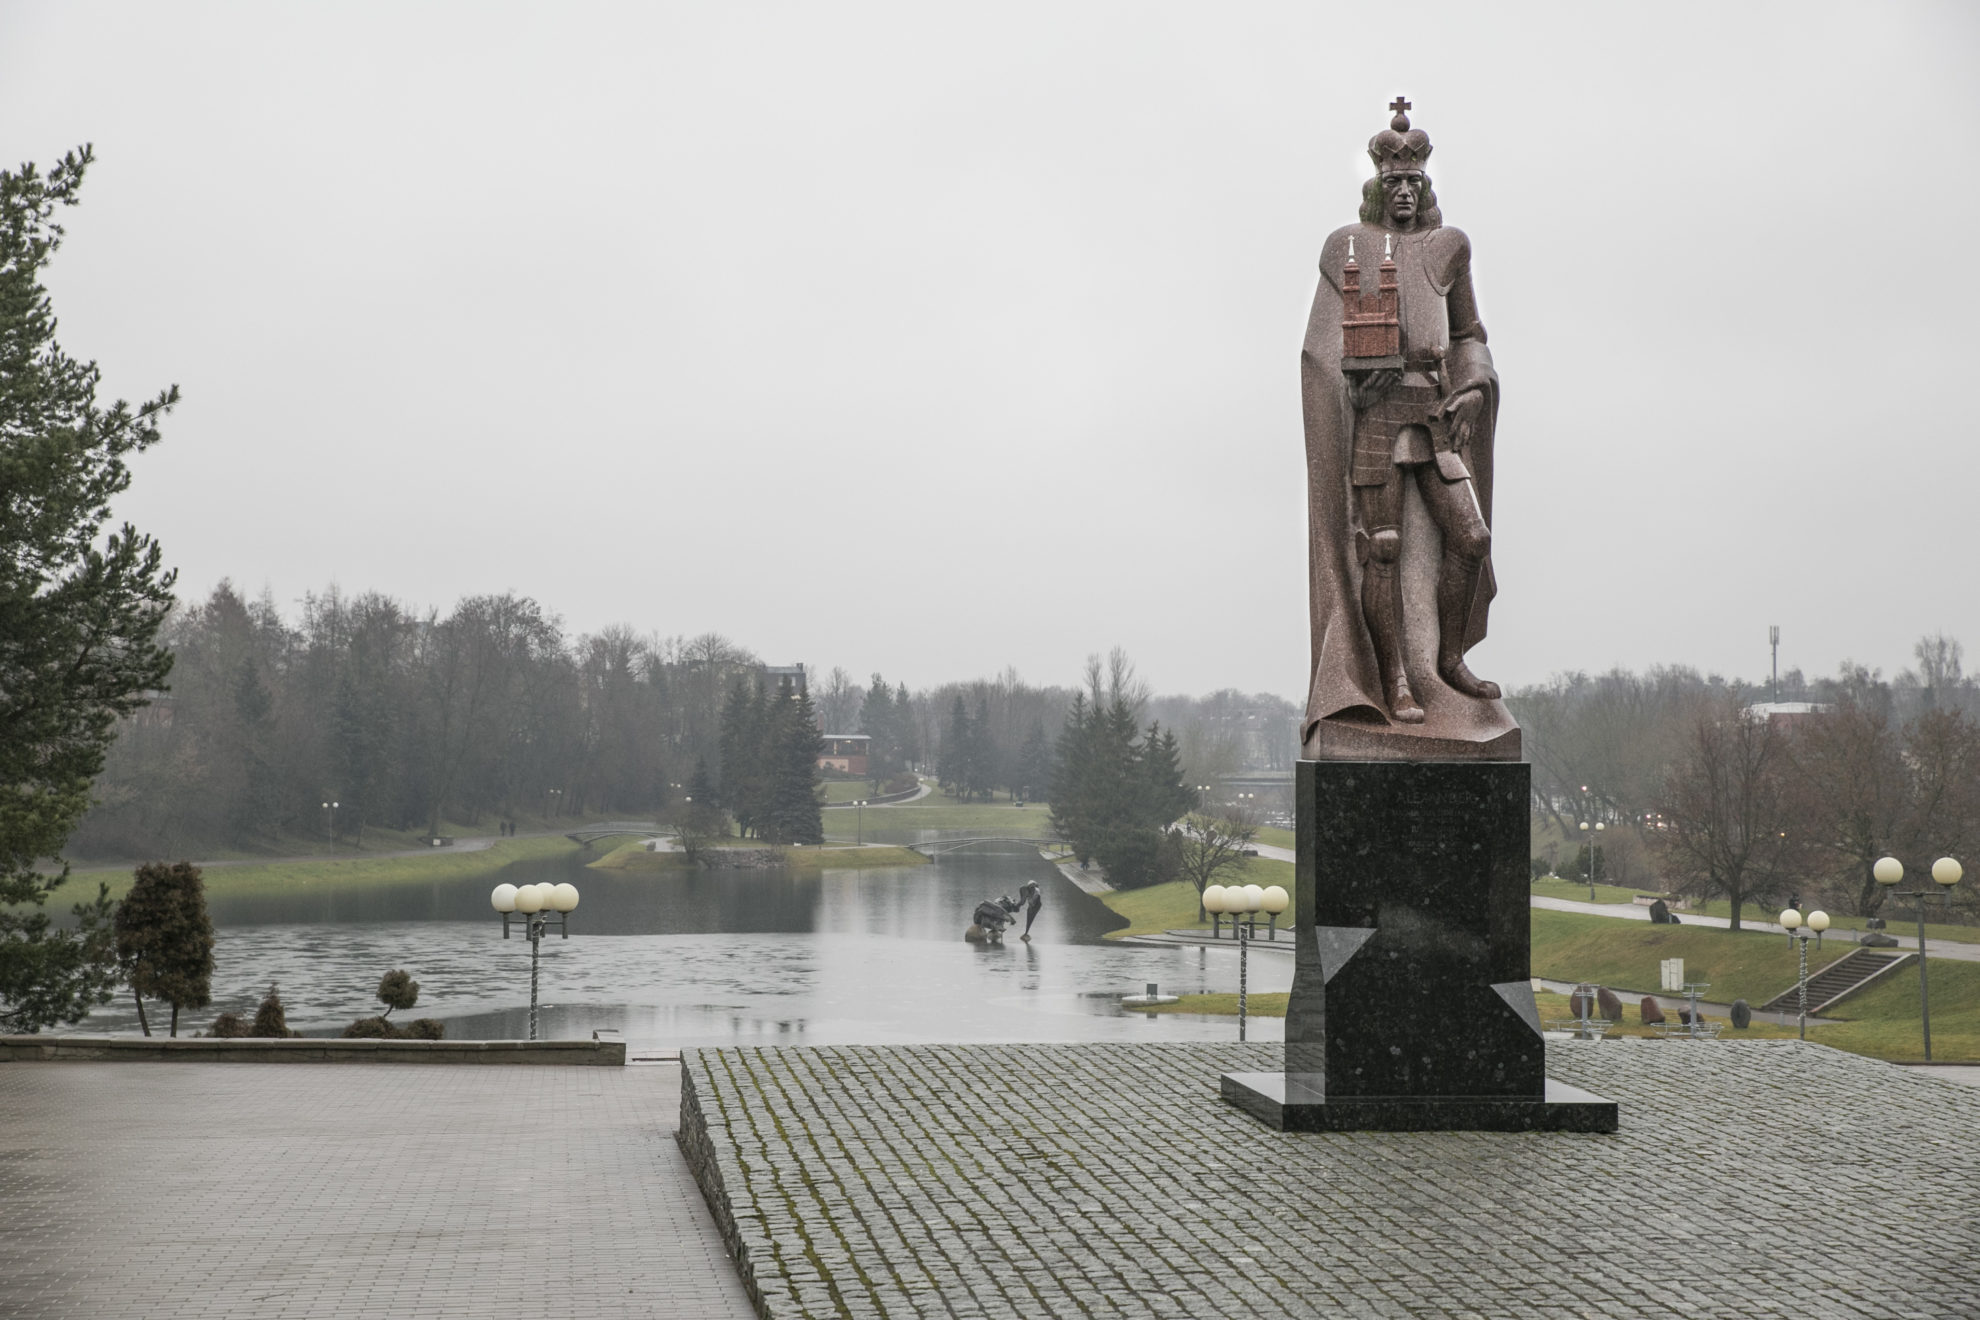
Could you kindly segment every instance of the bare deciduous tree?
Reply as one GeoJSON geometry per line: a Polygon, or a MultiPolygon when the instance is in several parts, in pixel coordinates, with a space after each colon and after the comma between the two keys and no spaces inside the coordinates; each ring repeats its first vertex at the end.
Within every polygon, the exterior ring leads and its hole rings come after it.
{"type": "Polygon", "coordinates": [[[1194,812],[1187,816],[1173,834],[1178,844],[1177,858],[1179,873],[1193,885],[1199,896],[1199,921],[1205,915],[1201,906],[1201,894],[1222,874],[1241,865],[1257,834],[1257,823],[1243,812],[1216,813],[1194,812]]]}
{"type": "Polygon", "coordinates": [[[1664,823],[1654,834],[1667,875],[1681,890],[1706,898],[1724,897],[1730,904],[1731,930],[1739,931],[1744,904],[1782,891],[1800,875],[1799,859],[1807,850],[1805,840],[1792,830],[1786,733],[1775,721],[1748,712],[1736,698],[1727,698],[1696,716],[1684,749],[1666,779],[1660,807],[1664,823]]]}
{"type": "Polygon", "coordinates": [[[1847,700],[1798,729],[1789,745],[1794,775],[1796,831],[1812,845],[1814,872],[1834,901],[1864,916],[1876,916],[1889,889],[1874,882],[1870,868],[1881,856],[1894,855],[1905,863],[1911,880],[1923,881],[1934,858],[1970,848],[1980,837],[1980,727],[1955,710],[1929,709],[1900,729],[1887,706],[1870,706],[1847,700]]]}

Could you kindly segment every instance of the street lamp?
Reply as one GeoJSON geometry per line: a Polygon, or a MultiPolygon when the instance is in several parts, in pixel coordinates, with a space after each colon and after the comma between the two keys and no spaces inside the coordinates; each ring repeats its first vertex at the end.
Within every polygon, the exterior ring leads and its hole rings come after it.
{"type": "Polygon", "coordinates": [[[323,802],[322,806],[326,813],[330,848],[334,849],[335,838],[334,827],[334,814],[340,803],[334,800],[323,802]]]}
{"type": "Polygon", "coordinates": [[[1253,884],[1240,886],[1210,885],[1203,891],[1202,903],[1206,911],[1213,913],[1230,913],[1233,917],[1233,929],[1240,946],[1240,980],[1238,996],[1239,1041],[1246,1041],[1248,1008],[1248,937],[1246,924],[1238,920],[1239,914],[1271,913],[1274,919],[1289,906],[1290,898],[1286,890],[1277,885],[1265,887],[1253,884]]]}
{"type": "Polygon", "coordinates": [[[868,802],[864,799],[856,799],[854,803],[856,810],[856,846],[863,846],[863,808],[868,802]]]}
{"type": "Polygon", "coordinates": [[[1798,948],[1798,997],[1801,1040],[1806,1038],[1807,1000],[1807,948],[1811,933],[1819,949],[1822,934],[1830,925],[1830,917],[1821,909],[1809,913],[1805,919],[1797,908],[1790,907],[1782,911],[1778,923],[1786,930],[1790,945],[1798,948]]]}
{"type": "Polygon", "coordinates": [[[1597,841],[1605,827],[1605,822],[1596,822],[1592,824],[1584,820],[1579,827],[1582,832],[1591,832],[1587,846],[1589,851],[1588,872],[1589,900],[1592,903],[1596,901],[1594,874],[1597,841]]]}
{"type": "Polygon", "coordinates": [[[538,1039],[538,998],[540,942],[554,912],[561,938],[568,939],[568,915],[578,905],[579,895],[575,886],[568,883],[515,885],[505,883],[495,887],[491,895],[491,905],[503,918],[503,939],[509,939],[511,918],[518,915],[524,919],[526,936],[531,944],[530,1010],[528,1040],[538,1039]]]}
{"type": "Polygon", "coordinates": [[[557,813],[557,807],[564,790],[553,788],[546,790],[548,813],[553,818],[557,813]]]}
{"type": "MultiPolygon", "coordinates": [[[[1925,936],[1925,900],[1933,895],[1934,891],[1892,891],[1897,897],[1911,897],[1918,900],[1918,943],[1921,984],[1921,1021],[1925,1061],[1929,1063],[1932,1058],[1929,1025],[1929,993],[1925,936]]],[[[1963,867],[1953,857],[1942,857],[1932,864],[1930,876],[1940,887],[1937,892],[1949,910],[1953,888],[1963,876],[1963,867]]],[[[1898,859],[1887,855],[1873,865],[1873,878],[1881,885],[1888,887],[1897,885],[1904,878],[1905,868],[1898,859]]]]}

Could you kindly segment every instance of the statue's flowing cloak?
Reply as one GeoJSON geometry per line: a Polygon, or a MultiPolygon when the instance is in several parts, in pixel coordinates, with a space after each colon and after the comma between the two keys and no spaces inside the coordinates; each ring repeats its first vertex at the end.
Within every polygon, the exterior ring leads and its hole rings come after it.
{"type": "MultiPolygon", "coordinates": [[[[1411,481],[1406,489],[1402,565],[1405,647],[1411,683],[1426,711],[1425,725],[1403,726],[1388,722],[1372,643],[1360,603],[1366,530],[1357,525],[1350,476],[1354,418],[1342,372],[1342,275],[1352,234],[1364,293],[1374,290],[1385,236],[1394,243],[1405,356],[1442,351],[1445,398],[1475,386],[1484,390],[1488,405],[1466,448],[1467,465],[1488,528],[1492,520],[1493,454],[1500,389],[1470,287],[1470,245],[1462,231],[1448,226],[1403,234],[1365,223],[1344,227],[1330,236],[1322,252],[1321,272],[1302,354],[1302,388],[1308,476],[1312,676],[1301,740],[1309,743],[1321,721],[1335,721],[1414,740],[1450,738],[1474,744],[1515,728],[1500,702],[1477,703],[1452,691],[1435,676],[1435,586],[1441,554],[1439,536],[1411,481]]],[[[1484,637],[1495,582],[1488,557],[1469,611],[1463,645],[1467,651],[1484,637]]]]}

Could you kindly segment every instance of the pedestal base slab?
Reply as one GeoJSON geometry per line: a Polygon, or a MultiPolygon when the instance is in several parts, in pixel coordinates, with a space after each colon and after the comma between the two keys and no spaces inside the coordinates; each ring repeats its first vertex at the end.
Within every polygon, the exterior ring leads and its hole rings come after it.
{"type": "Polygon", "coordinates": [[[1544,1100],[1513,1097],[1409,1097],[1331,1098],[1300,1083],[1299,1076],[1276,1072],[1224,1073],[1219,1082],[1222,1097],[1277,1130],[1303,1132],[1400,1131],[1540,1131],[1612,1133],[1619,1129],[1618,1103],[1561,1082],[1546,1080],[1544,1100]]]}

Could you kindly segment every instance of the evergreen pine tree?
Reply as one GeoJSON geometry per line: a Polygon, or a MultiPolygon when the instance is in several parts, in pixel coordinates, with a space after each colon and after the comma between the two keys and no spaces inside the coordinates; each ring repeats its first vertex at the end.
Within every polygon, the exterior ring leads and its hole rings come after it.
{"type": "Polygon", "coordinates": [[[981,796],[985,801],[994,797],[994,786],[1003,780],[1000,751],[994,739],[986,698],[979,695],[967,732],[964,777],[967,797],[981,796]]]}
{"type": "Polygon", "coordinates": [[[116,951],[119,965],[131,985],[144,1034],[150,1035],[143,1008],[144,997],[163,999],[171,1004],[170,1033],[174,1037],[181,1008],[202,1008],[210,1003],[214,934],[204,901],[200,868],[183,862],[171,865],[152,863],[137,867],[131,891],[117,907],[114,922],[116,951]]]}
{"type": "Polygon", "coordinates": [[[818,844],[823,842],[822,820],[816,790],[819,781],[817,759],[823,743],[809,696],[801,693],[793,698],[771,698],[776,707],[765,721],[766,739],[763,758],[768,768],[766,813],[770,840],[777,843],[818,844]]]}
{"type": "Polygon", "coordinates": [[[905,682],[896,685],[893,706],[893,734],[896,754],[900,767],[904,770],[923,760],[925,753],[917,733],[912,702],[905,682]]]}
{"type": "Polygon", "coordinates": [[[870,737],[868,770],[872,779],[874,792],[878,793],[884,781],[900,771],[894,704],[891,691],[880,674],[875,673],[870,687],[862,703],[858,731],[870,737]]]}
{"type": "Polygon", "coordinates": [[[118,719],[144,705],[144,692],[163,686],[172,658],[155,640],[171,601],[172,574],[163,570],[158,545],[129,526],[104,534],[110,503],[130,485],[126,458],[158,441],[158,421],[179,399],[174,387],[134,410],[121,401],[106,409],[97,405],[98,367],[69,358],[55,341],[56,319],[39,276],[64,232],[53,220],[57,207],[73,205],[92,152],[85,146],[43,175],[32,165],[0,173],[0,485],[0,783],[6,790],[0,821],[0,1034],[78,1020],[109,997],[117,975],[107,886],[76,909],[74,929],[55,930],[44,905],[69,874],[40,875],[38,861],[58,855],[87,807],[118,719]]]}
{"type": "Polygon", "coordinates": [[[705,804],[711,808],[719,806],[719,797],[707,765],[706,757],[697,757],[694,770],[690,777],[685,789],[687,797],[697,804],[705,804]]]}
{"type": "Polygon", "coordinates": [[[970,729],[970,719],[962,697],[959,692],[954,699],[948,723],[944,731],[937,768],[938,781],[943,789],[951,795],[966,798],[966,780],[970,729]]]}
{"type": "Polygon", "coordinates": [[[721,761],[720,802],[733,816],[743,838],[760,833],[765,813],[765,726],[770,699],[759,684],[736,683],[725,702],[721,719],[720,744],[721,761]]]}
{"type": "Polygon", "coordinates": [[[1016,791],[1028,800],[1036,800],[1050,795],[1054,768],[1051,747],[1046,736],[1042,719],[1036,719],[1017,756],[1016,791]]]}
{"type": "Polygon", "coordinates": [[[1075,694],[1058,738],[1056,759],[1049,794],[1052,807],[1051,818],[1054,832],[1071,845],[1076,856],[1084,863],[1093,856],[1093,805],[1091,798],[1094,721],[1083,694],[1075,694]]]}
{"type": "Polygon", "coordinates": [[[1185,817],[1196,805],[1196,794],[1183,782],[1179,743],[1173,732],[1163,730],[1157,722],[1151,722],[1143,743],[1141,761],[1147,809],[1143,822],[1160,830],[1185,817]]]}

